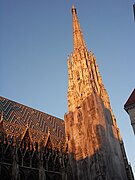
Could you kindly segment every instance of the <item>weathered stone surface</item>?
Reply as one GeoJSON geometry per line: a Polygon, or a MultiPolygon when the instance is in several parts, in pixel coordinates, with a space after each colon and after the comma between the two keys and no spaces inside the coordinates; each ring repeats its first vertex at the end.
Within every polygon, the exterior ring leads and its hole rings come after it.
{"type": "Polygon", "coordinates": [[[113,121],[111,115],[109,111],[103,104],[101,99],[95,94],[88,96],[82,103],[80,107],[73,112],[66,115],[65,116],[66,135],[68,143],[69,151],[72,157],[70,160],[72,165],[71,165],[73,173],[76,178],[72,179],[84,180],[103,179],[108,179],[106,180],[112,179],[127,180],[127,176],[124,162],[124,158],[126,158],[121,149],[120,141],[118,134],[118,129],[113,125],[113,121]]]}

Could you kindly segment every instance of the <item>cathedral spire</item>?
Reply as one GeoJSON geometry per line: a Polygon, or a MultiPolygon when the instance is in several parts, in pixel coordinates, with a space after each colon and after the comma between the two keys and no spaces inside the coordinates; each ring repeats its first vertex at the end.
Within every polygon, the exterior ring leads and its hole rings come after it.
{"type": "Polygon", "coordinates": [[[68,59],[68,74],[69,78],[68,83],[68,109],[69,111],[73,111],[76,109],[75,108],[79,107],[82,102],[91,94],[95,91],[99,97],[103,100],[104,104],[107,108],[111,109],[108,95],[102,81],[102,79],[99,72],[97,62],[96,64],[96,59],[93,53],[91,52],[89,53],[86,47],[82,32],[81,31],[79,20],[78,20],[76,8],[72,5],[72,17],[73,37],[74,50],[71,54],[68,59]]]}
{"type": "Polygon", "coordinates": [[[73,28],[73,35],[74,51],[68,57],[68,113],[64,116],[65,121],[66,141],[68,145],[69,163],[73,177],[67,176],[74,180],[77,179],[85,180],[96,179],[114,179],[125,180],[134,179],[130,167],[127,162],[124,148],[118,127],[110,105],[109,97],[102,81],[102,78],[98,69],[98,66],[96,62],[96,58],[92,52],[88,52],[83,37],[78,19],[76,10],[74,6],[72,6],[73,28]]]}
{"type": "Polygon", "coordinates": [[[86,48],[86,47],[83,36],[81,30],[79,22],[77,15],[77,12],[75,7],[74,6],[73,4],[72,9],[72,20],[73,34],[73,40],[74,52],[77,50],[86,48]]]}

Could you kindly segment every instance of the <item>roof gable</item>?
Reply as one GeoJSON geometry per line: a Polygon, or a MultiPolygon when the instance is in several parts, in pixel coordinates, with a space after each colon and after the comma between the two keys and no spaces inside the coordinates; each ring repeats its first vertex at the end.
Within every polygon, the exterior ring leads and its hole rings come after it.
{"type": "Polygon", "coordinates": [[[125,109],[134,104],[135,104],[135,89],[134,89],[127,101],[124,106],[125,109]]]}
{"type": "Polygon", "coordinates": [[[26,139],[30,142],[32,142],[32,140],[28,127],[26,127],[26,131],[25,129],[24,133],[21,138],[21,141],[25,141],[26,139]]]}

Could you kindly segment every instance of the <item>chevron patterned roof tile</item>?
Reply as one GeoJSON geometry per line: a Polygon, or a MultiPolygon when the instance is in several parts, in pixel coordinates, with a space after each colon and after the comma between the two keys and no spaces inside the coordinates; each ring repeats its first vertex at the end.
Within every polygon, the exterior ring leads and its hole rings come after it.
{"type": "Polygon", "coordinates": [[[65,132],[64,121],[58,118],[48,114],[32,108],[26,106],[10,100],[6,98],[2,97],[0,97],[0,114],[4,113],[3,114],[4,127],[7,134],[8,135],[14,136],[18,137],[19,135],[23,136],[28,124],[29,130],[29,131],[34,142],[35,141],[39,141],[43,140],[45,141],[47,137],[48,131],[50,128],[50,134],[52,138],[51,138],[54,144],[58,144],[60,142],[65,142],[65,132]]]}

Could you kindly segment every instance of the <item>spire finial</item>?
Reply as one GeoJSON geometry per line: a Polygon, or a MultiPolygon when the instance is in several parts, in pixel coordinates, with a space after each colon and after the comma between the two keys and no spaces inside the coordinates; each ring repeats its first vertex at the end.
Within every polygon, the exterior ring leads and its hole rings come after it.
{"type": "Polygon", "coordinates": [[[76,14],[76,7],[75,9],[74,5],[72,5],[72,13],[75,12],[76,14]]]}
{"type": "Polygon", "coordinates": [[[79,22],[76,11],[76,9],[73,4],[72,9],[72,18],[73,32],[73,39],[74,47],[74,51],[79,49],[82,48],[84,49],[86,47],[83,36],[81,30],[79,22]]]}
{"type": "Polygon", "coordinates": [[[72,5],[72,9],[75,9],[74,5],[72,5]]]}

